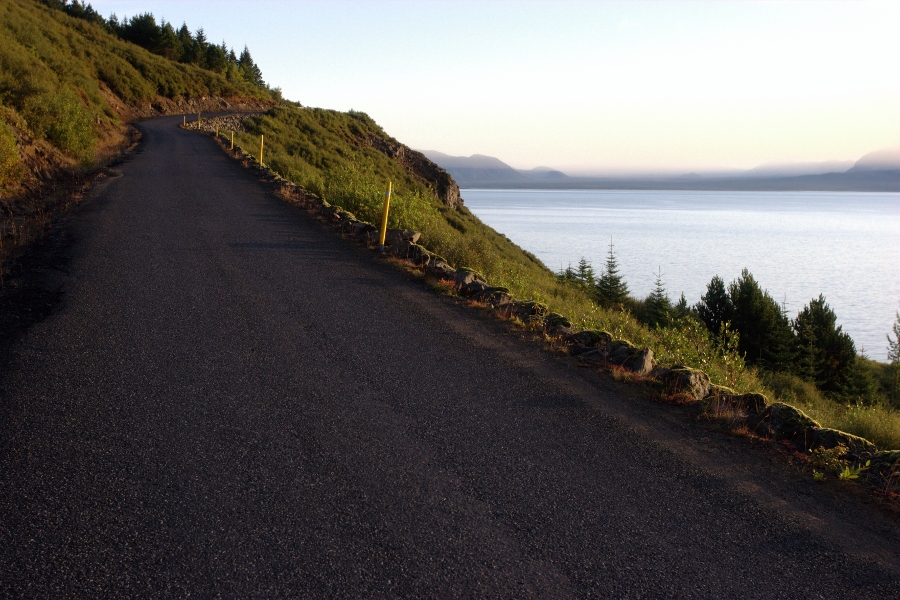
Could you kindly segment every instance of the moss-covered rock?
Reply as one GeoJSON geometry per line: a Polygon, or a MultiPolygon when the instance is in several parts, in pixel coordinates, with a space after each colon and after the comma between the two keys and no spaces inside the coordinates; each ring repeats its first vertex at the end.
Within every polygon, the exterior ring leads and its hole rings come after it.
{"type": "Polygon", "coordinates": [[[564,341],[575,346],[579,346],[585,349],[598,347],[612,342],[613,336],[609,333],[605,331],[593,330],[586,330],[566,336],[564,341]]]}
{"type": "Polygon", "coordinates": [[[798,409],[785,403],[778,402],[770,405],[766,411],[765,418],[769,426],[770,432],[776,439],[788,439],[792,440],[798,435],[809,429],[816,428],[820,428],[820,424],[798,409]]]}
{"type": "Polygon", "coordinates": [[[848,457],[857,459],[863,455],[875,453],[877,449],[873,443],[865,439],[842,431],[826,428],[807,429],[802,435],[798,435],[798,442],[802,442],[806,450],[812,450],[820,447],[830,449],[842,444],[849,449],[848,457]]]}
{"type": "Polygon", "coordinates": [[[570,321],[564,316],[554,312],[551,312],[546,315],[544,322],[545,330],[549,335],[562,335],[570,333],[572,326],[570,321]]]}
{"type": "Polygon", "coordinates": [[[710,381],[708,375],[704,372],[700,370],[688,367],[681,366],[677,366],[670,369],[661,370],[657,372],[657,376],[663,383],[666,391],[670,394],[682,394],[687,396],[695,401],[700,401],[708,396],[710,388],[710,381]]]}

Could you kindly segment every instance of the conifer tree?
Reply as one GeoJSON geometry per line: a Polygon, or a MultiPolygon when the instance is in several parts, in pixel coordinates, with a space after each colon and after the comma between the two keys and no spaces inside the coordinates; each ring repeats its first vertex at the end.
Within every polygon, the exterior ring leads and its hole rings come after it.
{"type": "Polygon", "coordinates": [[[700,319],[706,326],[710,333],[717,338],[721,332],[724,325],[732,319],[733,307],[722,278],[716,274],[707,286],[706,294],[702,295],[700,301],[695,308],[700,319]]]}
{"type": "Polygon", "coordinates": [[[770,370],[792,371],[794,356],[794,339],[790,321],[783,313],[779,305],[766,291],[762,290],[748,270],[744,268],[740,278],[728,285],[729,297],[732,307],[732,328],[739,333],[738,349],[748,363],[763,366],[770,370]]]}
{"type": "Polygon", "coordinates": [[[645,301],[645,320],[648,325],[652,327],[664,327],[670,325],[673,308],[662,279],[661,266],[655,280],[654,289],[645,301]]]}
{"type": "Polygon", "coordinates": [[[579,261],[576,275],[578,283],[583,286],[591,288],[595,285],[595,274],[592,265],[583,256],[579,261]]]}
{"type": "Polygon", "coordinates": [[[848,391],[853,379],[856,356],[855,345],[850,336],[842,331],[842,327],[836,325],[836,315],[826,302],[823,295],[819,295],[800,311],[793,323],[793,328],[796,333],[799,374],[811,380],[823,391],[833,396],[840,395],[848,391]]]}
{"type": "Polygon", "coordinates": [[[605,270],[597,282],[595,286],[598,303],[605,307],[612,307],[624,304],[627,300],[629,291],[626,283],[619,273],[619,270],[614,251],[614,247],[611,239],[609,250],[607,257],[605,270]]]}
{"type": "Polygon", "coordinates": [[[892,340],[889,334],[887,335],[888,345],[888,360],[892,363],[900,363],[900,312],[897,312],[895,321],[892,328],[894,339],[892,340]]]}

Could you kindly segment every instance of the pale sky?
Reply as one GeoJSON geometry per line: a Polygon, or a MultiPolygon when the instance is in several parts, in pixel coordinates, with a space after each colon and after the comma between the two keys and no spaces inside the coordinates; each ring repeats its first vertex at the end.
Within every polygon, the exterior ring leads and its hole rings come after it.
{"type": "Polygon", "coordinates": [[[465,2],[161,1],[105,0],[91,3],[103,15],[129,16],[148,11],[179,26],[185,20],[193,31],[202,26],[211,42],[225,40],[239,51],[246,43],[268,82],[304,105],[367,112],[390,134],[411,147],[455,155],[488,154],[521,169],[547,165],[571,172],[631,170],[701,170],[754,167],[763,163],[854,160],[871,151],[900,144],[900,2],[465,2]]]}

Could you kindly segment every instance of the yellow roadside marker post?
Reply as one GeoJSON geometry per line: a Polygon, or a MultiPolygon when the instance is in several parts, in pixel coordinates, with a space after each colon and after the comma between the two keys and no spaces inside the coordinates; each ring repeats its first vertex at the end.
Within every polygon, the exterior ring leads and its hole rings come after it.
{"type": "Polygon", "coordinates": [[[234,150],[234,132],[232,129],[231,134],[231,150],[234,150]]]}
{"type": "Polygon", "coordinates": [[[186,115],[183,115],[183,125],[186,126],[186,115]]]}
{"type": "Polygon", "coordinates": [[[220,125],[216,124],[215,137],[218,138],[219,136],[219,126],[220,125]]]}
{"type": "Polygon", "coordinates": [[[198,112],[197,129],[199,132],[201,128],[201,116],[200,112],[198,112]]]}
{"type": "Polygon", "coordinates": [[[259,161],[259,162],[261,166],[264,166],[263,158],[264,140],[264,136],[262,135],[261,134],[260,139],[259,161]]]}
{"type": "Polygon", "coordinates": [[[385,195],[382,219],[379,238],[379,250],[384,252],[384,248],[388,219],[390,200],[392,189],[392,182],[389,181],[385,195]]]}

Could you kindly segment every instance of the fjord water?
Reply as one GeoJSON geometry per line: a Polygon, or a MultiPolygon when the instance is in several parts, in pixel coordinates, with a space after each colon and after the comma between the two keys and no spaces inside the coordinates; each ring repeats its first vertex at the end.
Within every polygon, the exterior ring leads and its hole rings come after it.
{"type": "Polygon", "coordinates": [[[591,261],[598,274],[602,272],[612,236],[619,267],[633,295],[643,298],[652,290],[658,270],[673,302],[683,293],[690,304],[697,302],[714,274],[731,283],[746,266],[763,288],[784,305],[791,319],[811,299],[822,293],[835,311],[839,322],[869,358],[886,359],[886,334],[890,332],[900,300],[900,193],[653,191],[611,190],[503,190],[465,189],[462,194],[468,208],[483,221],[535,255],[554,271],[576,264],[582,256],[591,261]]]}

